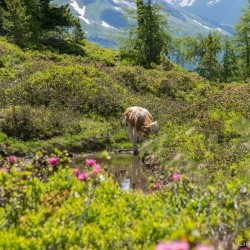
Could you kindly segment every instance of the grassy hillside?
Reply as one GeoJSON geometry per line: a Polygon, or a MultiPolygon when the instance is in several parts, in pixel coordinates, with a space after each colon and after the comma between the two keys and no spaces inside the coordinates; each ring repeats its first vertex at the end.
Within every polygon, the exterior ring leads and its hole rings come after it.
{"type": "Polygon", "coordinates": [[[150,70],[139,67],[131,66],[119,61],[115,51],[100,48],[92,44],[74,44],[69,41],[53,48],[40,46],[32,49],[23,50],[0,39],[0,117],[1,169],[0,174],[1,188],[0,203],[3,247],[13,249],[18,245],[22,249],[30,249],[36,243],[37,249],[75,249],[87,247],[89,249],[153,249],[156,244],[163,240],[177,240],[188,241],[192,248],[198,242],[203,242],[211,245],[224,244],[224,249],[236,249],[238,240],[250,238],[249,222],[250,110],[250,82],[235,82],[228,84],[211,83],[176,66],[171,71],[165,71],[162,65],[150,70]],[[105,149],[112,150],[131,147],[122,122],[122,114],[127,106],[138,105],[149,109],[161,126],[160,135],[146,139],[139,152],[145,166],[152,174],[152,194],[144,195],[139,192],[125,194],[104,174],[105,180],[92,177],[86,182],[79,182],[72,173],[72,169],[65,167],[67,157],[59,151],[53,152],[53,148],[67,149],[71,152],[85,152],[105,149]],[[30,165],[19,162],[15,165],[4,156],[5,151],[9,154],[30,153],[40,149],[46,149],[61,161],[58,167],[54,168],[48,164],[48,156],[38,153],[30,165]],[[85,216],[80,229],[75,231],[83,213],[85,216]]]}

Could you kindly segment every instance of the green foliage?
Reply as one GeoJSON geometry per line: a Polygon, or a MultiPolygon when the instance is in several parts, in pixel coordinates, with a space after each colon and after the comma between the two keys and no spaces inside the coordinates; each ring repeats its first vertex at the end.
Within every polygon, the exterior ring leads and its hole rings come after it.
{"type": "Polygon", "coordinates": [[[73,41],[78,42],[79,42],[85,39],[84,32],[82,30],[80,22],[80,19],[78,19],[75,24],[75,28],[73,30],[71,34],[71,36],[73,40],[73,41]]]}
{"type": "Polygon", "coordinates": [[[215,80],[219,78],[220,72],[219,70],[220,66],[217,57],[218,54],[221,50],[220,39],[220,35],[216,34],[209,33],[207,38],[206,38],[199,43],[200,53],[198,56],[200,56],[200,59],[197,71],[200,75],[206,78],[211,81],[217,81],[215,80]]]}
{"type": "Polygon", "coordinates": [[[46,109],[45,107],[41,107],[37,108],[29,106],[14,106],[4,111],[4,118],[1,122],[1,130],[9,136],[16,137],[21,139],[25,141],[30,140],[47,139],[55,136],[62,135],[68,133],[72,133],[74,134],[80,132],[81,130],[79,123],[79,118],[74,117],[74,116],[68,112],[57,110],[46,109]]]}
{"type": "Polygon", "coordinates": [[[222,63],[222,74],[221,78],[223,82],[232,82],[232,81],[237,79],[237,75],[239,75],[239,66],[238,59],[236,56],[236,49],[233,45],[233,41],[228,38],[226,38],[224,42],[224,47],[223,49],[224,53],[222,63]]]}
{"type": "Polygon", "coordinates": [[[119,61],[114,50],[100,49],[95,45],[86,42],[77,44],[84,50],[84,56],[63,54],[57,50],[49,50],[43,46],[28,50],[23,50],[0,39],[1,66],[0,83],[0,125],[1,129],[0,136],[0,217],[1,237],[0,248],[15,249],[76,249],[80,248],[97,249],[153,249],[159,241],[187,239],[193,249],[197,241],[215,245],[220,244],[226,249],[232,249],[232,244],[243,238],[250,237],[248,228],[249,222],[249,140],[250,136],[249,97],[249,82],[237,82],[222,84],[209,82],[176,66],[171,70],[165,71],[161,65],[149,70],[138,66],[125,65],[119,61]],[[107,174],[103,172],[103,178],[93,178],[90,168],[81,167],[82,171],[88,171],[90,178],[82,183],[72,173],[73,169],[67,166],[67,152],[53,151],[54,146],[79,153],[105,149],[118,149],[131,147],[122,120],[122,114],[125,108],[133,105],[146,107],[160,124],[160,134],[156,137],[151,137],[143,144],[140,152],[145,164],[150,170],[153,189],[149,194],[143,194],[139,191],[127,192],[120,190],[107,174]],[[19,160],[13,164],[5,157],[19,151],[31,153],[40,148],[47,148],[58,159],[60,164],[53,167],[48,163],[49,155],[40,151],[29,163],[19,160]],[[179,181],[171,181],[171,175],[176,172],[182,177],[179,181]],[[158,181],[161,187],[156,190],[154,185],[158,181]],[[152,158],[158,160],[147,163],[152,158]]]}
{"type": "Polygon", "coordinates": [[[11,41],[19,45],[23,45],[28,42],[32,35],[30,26],[31,24],[31,16],[27,14],[27,8],[25,4],[24,0],[17,0],[11,1],[7,0],[5,1],[7,9],[3,11],[3,26],[8,32],[8,36],[11,41]]]}
{"type": "Polygon", "coordinates": [[[160,64],[163,57],[167,61],[168,51],[168,44],[170,40],[170,35],[166,32],[167,22],[165,21],[166,17],[161,14],[161,6],[154,4],[150,1],[144,2],[139,0],[136,2],[137,6],[137,17],[136,15],[137,28],[131,27],[129,31],[129,36],[127,40],[125,39],[122,44],[120,48],[120,54],[122,59],[129,62],[134,64],[143,66],[147,68],[152,68],[154,64],[160,64]]]}
{"type": "Polygon", "coordinates": [[[248,4],[247,6],[243,11],[242,15],[240,18],[238,23],[235,28],[237,32],[236,35],[237,42],[240,53],[240,57],[242,61],[243,74],[244,78],[246,78],[250,76],[250,28],[250,3],[248,0],[248,4]]]}
{"type": "Polygon", "coordinates": [[[68,5],[58,6],[51,4],[51,0],[13,0],[15,1],[4,0],[1,10],[3,14],[3,18],[0,22],[0,26],[4,28],[7,32],[7,35],[11,41],[19,45],[23,46],[28,43],[32,41],[36,41],[44,36],[48,36],[48,32],[52,31],[54,32],[61,33],[65,27],[70,27],[75,26],[81,39],[85,38],[84,37],[82,32],[77,21],[69,11],[68,5]]]}
{"type": "Polygon", "coordinates": [[[91,171],[96,167],[83,166],[78,170],[89,174],[85,181],[79,181],[72,168],[67,166],[69,159],[66,152],[55,151],[50,157],[43,152],[38,152],[31,162],[25,164],[19,159],[13,165],[3,157],[0,175],[0,184],[5,187],[0,196],[0,218],[2,239],[0,244],[1,248],[21,249],[33,248],[35,243],[36,249],[49,248],[81,248],[86,247],[90,249],[153,249],[158,242],[165,240],[185,239],[193,247],[197,242],[215,245],[221,243],[225,249],[237,246],[237,240],[250,236],[247,227],[249,223],[249,184],[241,180],[231,178],[227,183],[221,182],[219,188],[215,185],[209,185],[205,186],[194,178],[183,175],[180,181],[170,181],[168,173],[165,186],[146,195],[138,191],[134,192],[125,192],[118,187],[104,171],[94,176],[91,171]],[[54,165],[49,164],[51,157],[57,158],[58,164],[54,165]]]}

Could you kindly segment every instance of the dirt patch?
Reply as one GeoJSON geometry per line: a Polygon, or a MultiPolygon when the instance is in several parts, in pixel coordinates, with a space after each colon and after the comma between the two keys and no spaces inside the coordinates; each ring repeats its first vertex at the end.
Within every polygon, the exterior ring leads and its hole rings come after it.
{"type": "Polygon", "coordinates": [[[160,161],[153,153],[152,155],[148,155],[142,158],[142,163],[143,167],[150,176],[154,178],[155,181],[159,181],[163,184],[166,184],[166,178],[164,174],[164,168],[165,167],[161,166],[160,161]]]}

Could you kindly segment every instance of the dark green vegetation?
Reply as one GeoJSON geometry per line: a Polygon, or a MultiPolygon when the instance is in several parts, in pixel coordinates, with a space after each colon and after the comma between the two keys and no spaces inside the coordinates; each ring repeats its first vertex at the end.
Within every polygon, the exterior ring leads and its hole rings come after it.
{"type": "MultiPolygon", "coordinates": [[[[249,203],[250,129],[250,84],[246,68],[247,50],[243,50],[239,57],[240,65],[244,65],[240,74],[234,79],[232,73],[233,68],[224,67],[227,84],[216,78],[220,75],[216,70],[220,65],[215,55],[219,48],[217,37],[212,34],[195,42],[197,51],[201,53],[198,57],[200,64],[204,66],[200,71],[208,80],[166,61],[146,65],[148,69],[134,64],[130,60],[122,61],[116,51],[101,48],[80,39],[82,34],[78,27],[74,36],[76,43],[69,39],[46,39],[46,43],[32,43],[27,47],[21,48],[8,42],[4,37],[0,41],[0,171],[0,206],[1,248],[14,249],[77,249],[81,248],[94,249],[152,249],[160,240],[187,240],[192,248],[198,242],[214,245],[222,244],[224,249],[236,249],[238,240],[250,239],[249,203]],[[148,109],[161,126],[159,136],[147,138],[141,148],[140,155],[146,166],[156,171],[151,180],[153,189],[152,194],[125,192],[119,190],[112,180],[103,172],[104,179],[92,174],[90,168],[83,170],[89,172],[89,178],[81,183],[72,173],[72,169],[67,166],[68,159],[66,152],[54,151],[55,146],[61,150],[67,149],[71,152],[82,152],[106,149],[111,150],[131,147],[122,120],[122,114],[127,107],[134,105],[142,106],[148,109]],[[46,149],[49,153],[38,152],[31,163],[7,159],[6,155],[28,153],[46,149]],[[51,152],[55,158],[50,165],[48,159],[51,152]],[[170,180],[173,173],[178,177],[177,181],[170,180]]],[[[233,59],[229,42],[225,55],[229,63],[233,59]]],[[[247,48],[246,43],[238,48],[247,48]]]]}
{"type": "MultiPolygon", "coordinates": [[[[2,174],[2,185],[19,192],[5,190],[2,195],[8,195],[10,203],[1,206],[6,216],[1,218],[2,232],[5,246],[13,249],[15,244],[28,249],[36,240],[38,250],[43,244],[47,247],[67,248],[87,245],[89,249],[131,248],[151,248],[161,240],[187,238],[190,243],[197,241],[212,243],[211,239],[216,239],[214,245],[222,241],[230,250],[232,244],[240,239],[249,237],[249,164],[250,112],[249,108],[250,90],[249,82],[215,83],[207,81],[176,66],[168,72],[161,65],[152,70],[137,66],[122,65],[114,51],[102,49],[88,43],[77,45],[69,41],[59,48],[44,47],[39,50],[22,50],[2,39],[0,43],[1,65],[0,71],[1,133],[0,137],[2,150],[11,153],[23,151],[28,152],[43,148],[51,151],[55,147],[76,152],[105,149],[118,149],[130,147],[124,127],[121,123],[123,110],[130,105],[138,105],[148,108],[161,125],[159,137],[149,139],[144,143],[141,155],[145,161],[150,161],[149,155],[154,155],[158,159],[159,171],[162,178],[152,180],[166,186],[152,195],[132,194],[123,194],[110,180],[100,185],[93,198],[92,191],[95,185],[91,182],[87,184],[77,182],[70,174],[72,170],[61,170],[51,177],[46,185],[35,177],[29,178],[29,170],[16,174],[14,186],[11,175],[2,174]],[[84,209],[88,209],[87,216],[78,232],[74,231],[84,209]],[[170,182],[170,175],[176,171],[182,175],[182,182],[170,182]],[[90,206],[83,203],[86,196],[92,201],[90,206]],[[24,178],[31,180],[24,185],[24,178]],[[74,55],[63,54],[63,50],[74,55]],[[51,205],[45,209],[44,203],[51,205]]],[[[2,165],[10,168],[3,157],[2,165]]]]}
{"type": "Polygon", "coordinates": [[[59,6],[53,5],[52,0],[0,0],[0,29],[3,28],[7,32],[7,36],[9,40],[21,46],[26,46],[29,44],[37,42],[48,37],[57,33],[63,33],[68,28],[74,28],[74,32],[73,36],[76,37],[80,35],[82,40],[85,37],[81,30],[79,20],[73,17],[68,8],[68,5],[59,6]]]}

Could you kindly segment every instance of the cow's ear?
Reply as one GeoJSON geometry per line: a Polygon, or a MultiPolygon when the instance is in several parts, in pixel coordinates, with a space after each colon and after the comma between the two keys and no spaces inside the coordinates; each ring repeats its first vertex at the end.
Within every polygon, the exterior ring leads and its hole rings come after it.
{"type": "Polygon", "coordinates": [[[142,126],[141,129],[146,132],[147,132],[149,127],[147,126],[142,126]]]}

